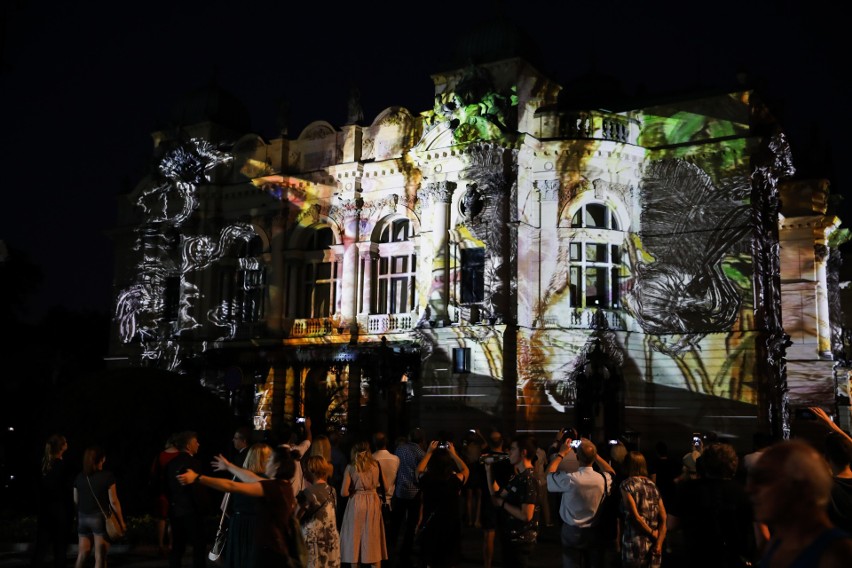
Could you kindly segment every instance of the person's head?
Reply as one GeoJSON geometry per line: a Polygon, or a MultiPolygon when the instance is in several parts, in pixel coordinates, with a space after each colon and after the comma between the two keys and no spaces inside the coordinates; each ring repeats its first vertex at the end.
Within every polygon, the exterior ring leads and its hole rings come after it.
{"type": "Polygon", "coordinates": [[[266,467],[266,475],[269,479],[284,480],[291,480],[295,474],[296,470],[296,465],[289,448],[278,446],[272,449],[271,455],[266,467]]]}
{"type": "Polygon", "coordinates": [[[409,434],[409,442],[422,446],[424,441],[424,436],[423,432],[421,428],[417,427],[412,429],[409,434]]]}
{"type": "Polygon", "coordinates": [[[826,461],[813,447],[801,441],[793,440],[778,443],[766,448],[748,474],[747,490],[753,503],[755,520],[766,524],[793,525],[801,523],[809,523],[821,519],[826,521],[826,511],[829,501],[833,481],[826,461]]]}
{"type": "Polygon", "coordinates": [[[311,455],[306,460],[304,467],[304,473],[307,480],[312,483],[319,481],[327,481],[333,472],[333,465],[322,456],[320,455],[311,455]]]}
{"type": "Polygon", "coordinates": [[[247,426],[242,426],[237,429],[234,434],[233,439],[233,446],[237,451],[241,451],[249,446],[250,443],[251,431],[247,426]]]}
{"type": "Polygon", "coordinates": [[[310,448],[308,452],[308,456],[322,456],[327,461],[331,461],[331,442],[329,437],[325,435],[319,435],[313,438],[310,448]]]}
{"type": "Polygon", "coordinates": [[[186,452],[192,455],[196,454],[200,446],[196,432],[186,430],[175,435],[175,446],[178,450],[186,452]]]}
{"type": "Polygon", "coordinates": [[[622,467],[628,454],[628,451],[625,445],[621,441],[617,441],[619,442],[610,446],[610,458],[612,461],[612,463],[618,467],[622,467]]]}
{"type": "Polygon", "coordinates": [[[593,465],[597,456],[597,450],[595,445],[590,440],[583,438],[575,451],[578,461],[581,466],[587,467],[593,465]]]}
{"type": "Polygon", "coordinates": [[[502,435],[499,431],[495,430],[489,434],[487,442],[489,447],[490,451],[503,451],[503,439],[502,435]]]}
{"type": "Polygon", "coordinates": [[[731,479],[737,474],[738,458],[736,451],[731,444],[715,442],[706,447],[700,459],[701,473],[704,476],[715,479],[731,479]]]}
{"type": "Polygon", "coordinates": [[[172,432],[168,437],[164,445],[164,450],[177,449],[177,434],[172,432]]]}
{"type": "Polygon", "coordinates": [[[525,464],[529,467],[536,461],[537,457],[536,451],[538,446],[534,437],[528,434],[520,434],[513,439],[510,444],[508,453],[510,463],[516,467],[521,464],[525,464]]]}
{"type": "Polygon", "coordinates": [[[257,474],[261,474],[265,473],[267,464],[271,456],[272,450],[270,446],[264,443],[254,443],[248,450],[243,467],[257,474]]]}
{"type": "Polygon", "coordinates": [[[45,445],[42,463],[42,474],[46,475],[53,465],[53,461],[57,459],[61,459],[68,446],[66,438],[64,436],[57,434],[53,434],[46,440],[45,445]]]}
{"type": "Polygon", "coordinates": [[[105,459],[105,451],[99,446],[90,446],[85,451],[83,457],[83,473],[86,475],[90,475],[102,469],[105,459]]]}
{"type": "Polygon", "coordinates": [[[631,477],[638,476],[647,477],[648,475],[647,463],[643,453],[636,451],[630,451],[625,458],[625,464],[626,474],[631,477]]]}
{"type": "Polygon", "coordinates": [[[373,464],[377,464],[376,460],[372,457],[369,442],[365,440],[362,440],[357,442],[352,446],[350,454],[350,463],[352,464],[356,471],[363,472],[368,470],[373,464]]]}
{"type": "Polygon", "coordinates": [[[432,455],[427,465],[426,472],[435,479],[447,479],[455,473],[456,469],[454,461],[446,448],[436,448],[432,453],[432,455]]]}
{"type": "Polygon", "coordinates": [[[825,439],[825,455],[829,464],[836,474],[852,464],[852,443],[843,435],[838,432],[830,432],[825,439]]]}
{"type": "Polygon", "coordinates": [[[373,447],[375,451],[387,449],[387,437],[384,432],[378,431],[373,436],[373,447]]]}

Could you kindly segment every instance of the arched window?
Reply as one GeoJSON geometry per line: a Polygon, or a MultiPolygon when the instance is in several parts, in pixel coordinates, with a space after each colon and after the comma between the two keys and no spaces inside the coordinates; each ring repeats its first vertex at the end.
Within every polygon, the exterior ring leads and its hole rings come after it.
{"type": "Polygon", "coordinates": [[[371,313],[384,314],[406,313],[414,310],[416,303],[415,285],[416,281],[416,264],[417,260],[412,239],[413,235],[410,221],[406,219],[395,219],[387,224],[380,233],[378,252],[378,257],[373,262],[372,272],[375,276],[372,281],[373,287],[371,313]]]}
{"type": "Polygon", "coordinates": [[[621,284],[621,237],[618,220],[610,208],[603,204],[595,203],[587,203],[579,208],[572,217],[571,225],[572,229],[594,229],[592,230],[575,230],[569,241],[571,306],[578,308],[600,307],[605,308],[621,308],[620,290],[621,284]]]}
{"type": "Polygon", "coordinates": [[[337,287],[336,282],[338,278],[339,264],[334,258],[330,248],[333,243],[333,234],[330,227],[322,227],[312,232],[306,246],[303,268],[301,318],[318,318],[329,317],[334,314],[337,297],[337,287]]]}

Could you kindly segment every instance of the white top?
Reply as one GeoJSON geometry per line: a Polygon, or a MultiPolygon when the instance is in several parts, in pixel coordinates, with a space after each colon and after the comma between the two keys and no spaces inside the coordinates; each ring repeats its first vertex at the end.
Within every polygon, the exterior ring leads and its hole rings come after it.
{"type": "Polygon", "coordinates": [[[385,488],[386,503],[390,505],[395,488],[395,482],[400,462],[399,457],[384,449],[373,452],[372,456],[379,464],[384,478],[385,488]]]}
{"type": "Polygon", "coordinates": [[[548,491],[562,493],[559,511],[560,516],[566,524],[582,528],[590,527],[604,494],[604,475],[607,479],[606,483],[612,492],[612,476],[608,473],[600,473],[592,467],[588,466],[579,468],[576,472],[570,473],[559,471],[547,475],[547,485],[548,491]]]}

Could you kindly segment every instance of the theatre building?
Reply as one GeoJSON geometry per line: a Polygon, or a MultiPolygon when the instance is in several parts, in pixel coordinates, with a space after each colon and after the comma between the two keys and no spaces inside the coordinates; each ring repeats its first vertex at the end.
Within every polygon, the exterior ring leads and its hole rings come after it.
{"type": "Polygon", "coordinates": [[[115,235],[116,261],[113,357],[192,375],[227,398],[259,428],[273,428],[307,414],[316,424],[387,430],[393,437],[416,425],[460,434],[473,427],[545,433],[570,424],[597,440],[619,436],[676,442],[696,431],[713,431],[747,449],[756,430],[783,436],[795,422],[798,407],[817,404],[835,413],[837,393],[849,397],[845,372],[838,365],[842,344],[837,275],[839,220],[828,210],[829,182],[795,179],[795,162],[782,129],[755,92],[746,89],[653,101],[577,105],[570,87],[562,88],[519,57],[434,74],[434,107],[422,110],[393,106],[365,121],[353,99],[347,125],[315,121],[298,133],[268,140],[247,132],[245,112],[221,90],[208,90],[187,101],[182,128],[153,133],[156,168],[123,198],[115,235]]]}

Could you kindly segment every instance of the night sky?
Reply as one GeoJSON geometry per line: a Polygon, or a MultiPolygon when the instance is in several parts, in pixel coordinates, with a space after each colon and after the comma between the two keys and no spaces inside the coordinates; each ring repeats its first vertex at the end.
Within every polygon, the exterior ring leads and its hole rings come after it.
{"type": "MultiPolygon", "coordinates": [[[[416,114],[432,107],[433,87],[430,74],[451,69],[460,39],[493,19],[503,2],[399,2],[329,3],[190,1],[119,3],[10,0],[2,6],[3,27],[0,78],[3,196],[0,206],[0,237],[11,248],[22,249],[44,273],[44,283],[31,299],[31,318],[54,305],[107,312],[111,302],[112,252],[107,232],[115,223],[117,197],[137,184],[152,161],[151,132],[170,125],[172,109],[183,95],[214,81],[244,101],[250,111],[253,131],[267,139],[276,137],[279,100],[289,100],[291,138],[313,120],[325,120],[338,127],[345,123],[349,88],[353,83],[359,88],[367,125],[386,107],[401,104],[416,114]]],[[[717,2],[654,2],[651,9],[639,2],[510,2],[510,20],[540,48],[539,70],[566,86],[589,72],[618,79],[625,95],[652,95],[735,86],[738,71],[747,71],[752,83],[759,86],[790,136],[795,166],[802,172],[831,178],[834,193],[847,193],[851,175],[842,170],[851,145],[845,127],[850,91],[840,26],[845,20],[826,2],[721,1],[717,2]]]]}

